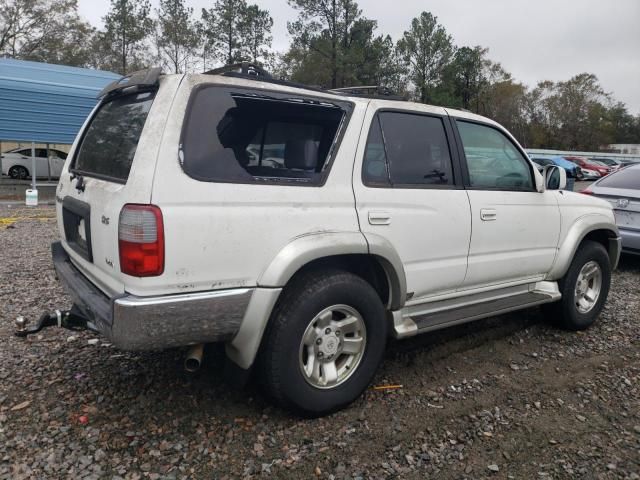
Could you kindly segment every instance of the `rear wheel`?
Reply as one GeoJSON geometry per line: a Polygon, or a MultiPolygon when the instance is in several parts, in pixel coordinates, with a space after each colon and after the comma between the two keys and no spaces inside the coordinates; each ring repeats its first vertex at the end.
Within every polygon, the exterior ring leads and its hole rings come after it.
{"type": "Polygon", "coordinates": [[[265,336],[260,361],[262,376],[267,392],[278,403],[286,408],[291,408],[307,416],[318,416],[340,409],[355,400],[370,383],[383,356],[387,335],[387,327],[384,307],[375,290],[363,279],[347,272],[333,271],[329,272],[313,272],[297,278],[293,286],[286,289],[274,312],[265,336]]]}
{"type": "Polygon", "coordinates": [[[8,173],[11,178],[16,179],[25,179],[29,176],[29,172],[28,171],[25,167],[18,165],[10,168],[8,173]]]}
{"type": "Polygon", "coordinates": [[[592,241],[585,241],[578,250],[565,276],[560,282],[560,288],[562,295],[561,301],[551,306],[549,312],[553,314],[561,327],[571,330],[583,330],[592,325],[603,309],[610,288],[611,274],[611,269],[608,255],[606,250],[600,243],[592,241]]]}

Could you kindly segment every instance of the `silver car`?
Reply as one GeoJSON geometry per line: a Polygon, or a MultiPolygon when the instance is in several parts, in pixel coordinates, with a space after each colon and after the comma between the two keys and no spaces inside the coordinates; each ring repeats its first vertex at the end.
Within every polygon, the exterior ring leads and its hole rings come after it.
{"type": "Polygon", "coordinates": [[[622,252],[640,255],[640,165],[636,164],[621,169],[595,182],[581,193],[594,195],[610,202],[614,210],[616,221],[622,240],[622,252]]]}

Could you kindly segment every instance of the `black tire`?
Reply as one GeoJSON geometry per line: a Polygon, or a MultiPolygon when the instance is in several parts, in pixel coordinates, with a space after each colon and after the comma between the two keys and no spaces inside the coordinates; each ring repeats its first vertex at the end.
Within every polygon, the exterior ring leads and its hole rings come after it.
{"type": "Polygon", "coordinates": [[[560,280],[559,287],[563,298],[558,302],[547,307],[546,312],[553,316],[553,321],[562,328],[573,331],[586,329],[592,325],[602,311],[608,295],[611,279],[611,268],[608,253],[602,244],[594,241],[586,240],[580,246],[565,276],[560,280]],[[594,305],[589,311],[582,313],[578,309],[576,297],[576,286],[578,282],[578,277],[583,267],[592,261],[597,263],[601,272],[601,283],[599,295],[594,305]]]}
{"type": "Polygon", "coordinates": [[[11,178],[16,179],[24,179],[28,178],[29,174],[27,168],[23,166],[18,165],[10,168],[8,173],[11,178]]]}
{"type": "Polygon", "coordinates": [[[378,295],[371,285],[358,276],[340,270],[308,272],[295,278],[284,291],[275,308],[264,336],[259,362],[261,380],[268,395],[280,406],[293,410],[304,416],[313,417],[324,415],[339,410],[357,399],[370,383],[383,357],[387,339],[387,324],[384,307],[378,295]],[[345,305],[357,311],[366,328],[366,338],[359,362],[341,383],[330,388],[319,388],[309,383],[302,370],[301,363],[302,352],[305,347],[301,345],[305,331],[318,314],[328,308],[337,305],[345,305]]]}

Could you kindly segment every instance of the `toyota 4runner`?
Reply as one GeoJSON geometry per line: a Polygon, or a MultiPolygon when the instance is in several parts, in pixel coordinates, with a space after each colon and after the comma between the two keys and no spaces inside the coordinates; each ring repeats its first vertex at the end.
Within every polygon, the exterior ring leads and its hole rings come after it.
{"type": "Polygon", "coordinates": [[[383,356],[388,337],[403,338],[510,311],[546,304],[545,314],[563,328],[586,329],[601,312],[619,256],[620,240],[609,203],[565,190],[565,170],[551,166],[539,173],[515,139],[499,124],[469,112],[402,101],[355,90],[324,91],[271,79],[262,70],[244,65],[207,74],[163,75],[156,69],[139,72],[107,87],[69,152],[57,189],[57,218],[61,240],[51,246],[57,276],[73,299],[75,316],[124,350],[146,350],[224,342],[229,364],[241,372],[256,371],[268,394],[278,403],[308,415],[320,415],[350,404],[369,384],[383,356]]]}

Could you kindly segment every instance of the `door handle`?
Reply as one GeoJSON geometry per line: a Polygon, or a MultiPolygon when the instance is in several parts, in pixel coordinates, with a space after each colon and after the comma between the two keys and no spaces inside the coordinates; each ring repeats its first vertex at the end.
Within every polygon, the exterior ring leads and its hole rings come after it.
{"type": "Polygon", "coordinates": [[[480,216],[481,220],[486,221],[495,221],[497,218],[497,213],[495,209],[481,209],[480,212],[480,216]]]}
{"type": "Polygon", "coordinates": [[[368,220],[371,225],[389,225],[391,220],[391,216],[388,212],[380,211],[369,211],[368,214],[368,220]]]}

